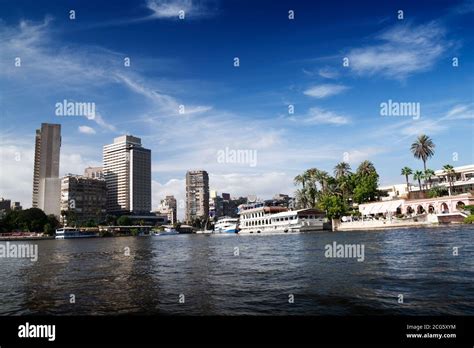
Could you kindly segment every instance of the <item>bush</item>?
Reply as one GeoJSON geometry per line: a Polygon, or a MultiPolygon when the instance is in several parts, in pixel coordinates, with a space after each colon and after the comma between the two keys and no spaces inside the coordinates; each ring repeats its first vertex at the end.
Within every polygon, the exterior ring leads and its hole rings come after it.
{"type": "Polygon", "coordinates": [[[463,222],[466,224],[473,224],[474,222],[474,215],[470,215],[466,217],[463,222]]]}
{"type": "Polygon", "coordinates": [[[428,191],[428,197],[430,198],[434,198],[448,195],[449,193],[447,189],[443,187],[437,186],[433,187],[428,191]]]}
{"type": "Polygon", "coordinates": [[[466,210],[470,211],[470,214],[473,215],[474,215],[474,205],[466,205],[464,208],[464,210],[466,210]]]}
{"type": "Polygon", "coordinates": [[[130,226],[132,223],[131,219],[127,216],[122,216],[118,218],[117,223],[120,226],[130,226]]]}

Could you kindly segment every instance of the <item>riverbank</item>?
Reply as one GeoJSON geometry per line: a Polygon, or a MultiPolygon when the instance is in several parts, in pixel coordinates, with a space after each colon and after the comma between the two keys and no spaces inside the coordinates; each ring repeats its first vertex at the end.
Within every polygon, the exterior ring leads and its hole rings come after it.
{"type": "Polygon", "coordinates": [[[347,231],[370,230],[378,230],[415,227],[433,227],[455,225],[459,225],[463,224],[461,220],[454,216],[450,219],[446,216],[440,217],[434,214],[427,214],[408,219],[383,219],[350,221],[342,222],[337,220],[333,220],[333,231],[347,231]]]}

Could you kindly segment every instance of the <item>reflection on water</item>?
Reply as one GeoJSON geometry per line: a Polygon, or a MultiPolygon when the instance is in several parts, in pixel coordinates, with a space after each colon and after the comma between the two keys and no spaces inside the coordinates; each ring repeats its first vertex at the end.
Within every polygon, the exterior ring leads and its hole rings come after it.
{"type": "Polygon", "coordinates": [[[248,236],[228,235],[218,236],[190,235],[69,240],[52,240],[38,241],[39,257],[37,263],[26,259],[0,259],[0,315],[41,314],[75,315],[82,314],[110,314],[219,315],[266,314],[280,315],[295,314],[313,315],[394,314],[430,315],[445,314],[474,314],[474,231],[470,225],[427,229],[403,229],[387,231],[325,233],[275,236],[248,236]],[[365,247],[365,262],[344,258],[324,258],[324,246],[333,242],[345,244],[362,243],[365,247]],[[404,295],[404,304],[397,303],[399,293],[404,295]],[[453,247],[459,247],[459,256],[453,256],[453,247]],[[295,303],[288,303],[290,293],[294,295],[295,303]],[[184,303],[179,303],[180,295],[184,297],[184,303]],[[130,256],[126,255],[125,248],[129,248],[130,256]],[[71,294],[76,300],[71,304],[71,294]],[[236,247],[240,255],[235,256],[236,247]]]}

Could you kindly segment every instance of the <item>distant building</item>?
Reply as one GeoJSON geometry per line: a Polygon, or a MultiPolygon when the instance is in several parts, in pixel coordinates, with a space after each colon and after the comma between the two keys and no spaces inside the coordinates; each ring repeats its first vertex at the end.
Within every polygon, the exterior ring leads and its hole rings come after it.
{"type": "MultiPolygon", "coordinates": [[[[239,216],[238,213],[238,206],[242,204],[246,204],[248,201],[248,199],[244,197],[240,197],[238,198],[224,199],[223,202],[223,216],[226,216],[236,218],[239,216]]],[[[225,193],[224,195],[223,193],[223,199],[224,197],[225,193]]]]}
{"type": "Polygon", "coordinates": [[[174,196],[172,195],[170,196],[166,196],[165,199],[161,200],[159,209],[158,210],[159,213],[167,216],[169,223],[174,224],[177,222],[177,202],[174,196]]]}
{"type": "Polygon", "coordinates": [[[61,138],[61,124],[54,124],[42,123],[41,129],[36,130],[33,184],[32,207],[42,209],[47,215],[52,214],[59,216],[60,212],[60,188],[59,169],[61,138]]]}
{"type": "Polygon", "coordinates": [[[273,198],[273,200],[277,202],[279,205],[287,207],[289,209],[294,209],[295,207],[295,199],[286,194],[280,194],[282,193],[275,195],[273,198]]]}
{"type": "Polygon", "coordinates": [[[407,184],[396,184],[394,185],[390,185],[382,186],[378,187],[378,190],[383,192],[387,195],[386,196],[382,196],[381,199],[382,201],[386,201],[401,198],[407,198],[408,196],[407,184]]]}
{"type": "Polygon", "coordinates": [[[217,192],[213,190],[210,194],[209,205],[209,216],[212,220],[216,221],[219,217],[238,217],[238,205],[247,203],[248,199],[243,197],[237,198],[231,198],[231,195],[228,193],[223,193],[219,196],[217,192]]]}
{"type": "Polygon", "coordinates": [[[0,218],[3,218],[7,213],[11,211],[11,200],[10,200],[2,198],[0,200],[0,218]]]}
{"type": "Polygon", "coordinates": [[[186,174],[186,203],[185,220],[189,223],[196,218],[207,219],[209,215],[209,180],[208,173],[203,170],[199,170],[195,171],[188,171],[186,174]]]}
{"type": "Polygon", "coordinates": [[[13,202],[11,206],[11,210],[15,211],[19,211],[22,210],[22,207],[20,202],[13,202]]]}
{"type": "Polygon", "coordinates": [[[86,167],[84,171],[84,176],[88,178],[99,179],[104,179],[104,176],[103,167],[86,167]]]}
{"type": "Polygon", "coordinates": [[[120,215],[132,213],[137,215],[144,214],[149,214],[151,210],[151,150],[144,148],[141,143],[141,139],[133,136],[126,135],[115,138],[113,144],[105,145],[103,149],[103,165],[104,176],[107,186],[107,212],[120,215]]]}
{"type": "Polygon", "coordinates": [[[218,220],[216,219],[222,216],[223,216],[223,198],[218,195],[217,191],[213,190],[210,191],[209,206],[209,216],[211,220],[218,220]]]}
{"type": "Polygon", "coordinates": [[[474,163],[469,165],[453,167],[454,173],[450,179],[451,182],[448,181],[448,175],[443,169],[435,171],[435,176],[432,180],[432,185],[438,185],[443,186],[449,190],[450,190],[452,195],[473,192],[474,190],[474,163]]]}
{"type": "Polygon", "coordinates": [[[8,212],[11,210],[11,200],[2,198],[0,200],[0,210],[2,210],[8,212]]]}
{"type": "Polygon", "coordinates": [[[72,217],[77,224],[81,224],[92,220],[98,223],[105,219],[106,211],[106,201],[107,197],[106,184],[105,180],[101,179],[95,179],[82,176],[69,174],[61,179],[61,216],[64,222],[67,222],[68,216],[72,217]]]}

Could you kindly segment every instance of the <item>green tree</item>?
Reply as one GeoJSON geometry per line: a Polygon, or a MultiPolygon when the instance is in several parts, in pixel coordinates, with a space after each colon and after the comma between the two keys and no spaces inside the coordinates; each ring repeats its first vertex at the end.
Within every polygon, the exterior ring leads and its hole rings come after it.
{"type": "Polygon", "coordinates": [[[410,190],[409,187],[409,176],[412,175],[413,172],[411,168],[407,167],[403,167],[401,171],[401,175],[404,175],[406,179],[407,188],[407,192],[411,191],[410,190]]]}
{"type": "Polygon", "coordinates": [[[434,155],[434,151],[435,145],[431,138],[423,134],[421,134],[411,146],[411,151],[415,158],[423,160],[424,170],[425,172],[427,168],[426,165],[427,160],[434,155]]]}
{"type": "Polygon", "coordinates": [[[85,222],[84,227],[90,227],[88,228],[97,227],[97,224],[95,220],[93,219],[89,219],[89,220],[85,222]]]}
{"type": "Polygon", "coordinates": [[[326,212],[327,218],[332,219],[339,218],[345,214],[347,210],[347,207],[341,197],[333,195],[326,194],[321,197],[318,203],[318,207],[326,212]]]}
{"type": "Polygon", "coordinates": [[[346,176],[350,173],[351,169],[350,165],[346,162],[339,162],[334,168],[334,175],[336,179],[339,179],[346,176]]]}
{"type": "Polygon", "coordinates": [[[117,224],[117,217],[114,215],[106,215],[106,221],[107,225],[112,226],[117,224]]]}
{"type": "Polygon", "coordinates": [[[367,160],[364,160],[359,166],[357,170],[357,174],[360,175],[369,175],[376,172],[375,168],[372,162],[367,160]]]}
{"type": "Polygon", "coordinates": [[[318,194],[318,190],[316,185],[320,171],[319,170],[315,168],[311,168],[306,171],[304,175],[306,178],[306,188],[307,204],[311,209],[315,206],[318,194]]]}
{"type": "Polygon", "coordinates": [[[448,164],[443,166],[443,170],[446,176],[447,182],[448,180],[449,190],[449,195],[453,194],[452,193],[452,191],[453,177],[455,176],[455,172],[454,167],[448,164]]]}
{"type": "Polygon", "coordinates": [[[440,197],[448,195],[448,191],[446,188],[439,186],[433,186],[428,192],[428,196],[429,198],[433,198],[440,197]]]}
{"type": "Polygon", "coordinates": [[[120,226],[130,226],[132,223],[131,219],[127,216],[120,216],[117,220],[117,224],[120,226]]]}
{"type": "Polygon", "coordinates": [[[318,170],[318,171],[314,173],[314,179],[320,186],[323,193],[327,191],[330,180],[332,179],[330,175],[325,171],[318,170]]]}
{"type": "Polygon", "coordinates": [[[430,188],[432,185],[432,179],[431,179],[434,175],[435,177],[435,172],[431,169],[426,169],[424,173],[424,176],[426,180],[427,178],[430,188]]]}
{"type": "Polygon", "coordinates": [[[424,180],[424,175],[422,171],[418,170],[413,173],[413,179],[418,181],[419,185],[420,192],[422,190],[421,181],[423,178],[424,180]]]}
{"type": "Polygon", "coordinates": [[[17,221],[18,227],[26,229],[32,232],[44,232],[44,225],[48,222],[48,218],[44,212],[40,209],[36,208],[31,208],[24,210],[20,211],[17,221]]]}
{"type": "Polygon", "coordinates": [[[307,196],[306,187],[306,182],[308,178],[307,177],[306,173],[302,173],[304,174],[297,175],[294,179],[294,184],[297,186],[301,184],[302,188],[298,190],[297,191],[297,205],[301,208],[306,208],[307,206],[307,199],[306,194],[307,196]]]}
{"type": "Polygon", "coordinates": [[[356,181],[356,185],[354,189],[353,197],[354,201],[360,204],[365,202],[374,201],[379,194],[378,189],[378,175],[375,171],[370,174],[366,175],[357,175],[356,181]]]}

